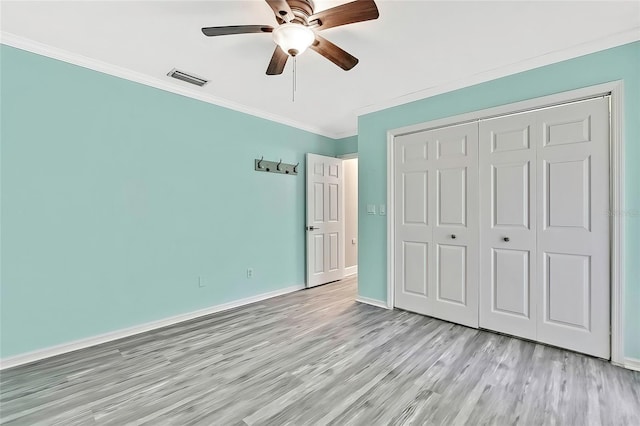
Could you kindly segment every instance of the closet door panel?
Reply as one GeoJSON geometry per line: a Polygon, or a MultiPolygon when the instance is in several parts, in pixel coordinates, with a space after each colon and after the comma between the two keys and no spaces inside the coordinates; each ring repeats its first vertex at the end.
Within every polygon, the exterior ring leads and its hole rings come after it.
{"type": "Polygon", "coordinates": [[[538,187],[538,214],[537,267],[540,272],[539,284],[537,288],[538,310],[537,340],[546,343],[605,358],[610,357],[610,344],[609,327],[610,323],[609,218],[609,100],[601,98],[539,111],[536,113],[541,136],[537,149],[538,187]]]}
{"type": "Polygon", "coordinates": [[[430,310],[432,316],[473,327],[478,327],[478,224],[475,218],[478,207],[477,178],[477,160],[478,128],[477,122],[432,131],[436,148],[436,158],[434,162],[435,182],[433,242],[435,246],[434,278],[432,282],[432,291],[436,299],[430,310]]]}
{"type": "Polygon", "coordinates": [[[395,306],[423,314],[474,327],[478,327],[478,234],[477,221],[473,220],[477,211],[477,123],[463,125],[422,132],[396,138],[394,147],[395,169],[394,181],[396,218],[395,306]]]}
{"type": "Polygon", "coordinates": [[[480,327],[535,340],[536,332],[536,309],[532,293],[536,278],[535,262],[536,232],[535,161],[536,157],[534,140],[537,136],[534,116],[528,114],[522,114],[481,121],[479,129],[480,241],[480,327]]]}
{"type": "Polygon", "coordinates": [[[429,291],[430,287],[432,258],[434,254],[432,239],[433,207],[431,203],[433,178],[430,170],[432,160],[435,156],[434,149],[431,145],[429,135],[424,132],[396,137],[394,146],[395,172],[394,178],[395,210],[395,270],[394,285],[395,305],[404,309],[421,313],[433,296],[429,291]]]}

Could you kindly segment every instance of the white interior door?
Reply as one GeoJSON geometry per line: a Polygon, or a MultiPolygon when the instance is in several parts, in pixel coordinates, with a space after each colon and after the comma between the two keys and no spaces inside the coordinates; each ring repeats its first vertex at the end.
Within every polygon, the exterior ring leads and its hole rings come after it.
{"type": "Polygon", "coordinates": [[[344,231],[343,168],[341,159],[313,154],[307,154],[306,181],[307,186],[306,197],[307,271],[307,288],[342,279],[344,275],[344,231]]]}
{"type": "Polygon", "coordinates": [[[537,289],[538,311],[537,340],[550,344],[605,358],[610,356],[610,340],[609,333],[610,319],[609,192],[609,98],[600,98],[536,112],[541,137],[537,149],[537,198],[538,209],[537,268],[540,275],[537,289]]]}
{"type": "Polygon", "coordinates": [[[536,178],[536,141],[538,137],[534,114],[521,114],[480,121],[479,151],[480,171],[480,255],[481,273],[480,296],[480,327],[530,339],[536,340],[536,307],[533,288],[536,284],[536,178]]]}
{"type": "Polygon", "coordinates": [[[472,123],[396,137],[394,148],[395,174],[394,179],[396,220],[395,225],[395,306],[404,309],[474,327],[478,327],[478,230],[475,215],[478,209],[477,188],[477,123],[472,123]]]}

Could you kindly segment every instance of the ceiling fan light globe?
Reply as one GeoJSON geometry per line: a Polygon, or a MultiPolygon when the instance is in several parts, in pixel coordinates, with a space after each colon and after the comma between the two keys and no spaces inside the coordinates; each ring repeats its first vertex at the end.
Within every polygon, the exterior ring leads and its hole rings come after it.
{"type": "Polygon", "coordinates": [[[274,29],[273,34],[273,40],[282,50],[291,56],[296,56],[301,54],[312,44],[315,39],[315,33],[309,28],[303,25],[294,23],[287,23],[281,25],[274,29]]]}

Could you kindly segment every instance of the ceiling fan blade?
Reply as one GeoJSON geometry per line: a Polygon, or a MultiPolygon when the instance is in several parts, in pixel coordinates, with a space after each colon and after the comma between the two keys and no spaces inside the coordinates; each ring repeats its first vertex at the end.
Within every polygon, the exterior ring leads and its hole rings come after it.
{"type": "Polygon", "coordinates": [[[270,26],[266,25],[242,25],[238,26],[207,27],[202,29],[203,34],[207,36],[217,36],[238,34],[255,33],[268,33],[272,32],[274,28],[270,26]]]}
{"type": "Polygon", "coordinates": [[[316,34],[315,42],[309,47],[343,69],[347,71],[356,66],[359,60],[333,43],[316,34]]]}
{"type": "Polygon", "coordinates": [[[379,16],[378,8],[373,0],[358,0],[342,5],[311,15],[308,20],[311,25],[315,20],[319,21],[318,26],[314,29],[322,30],[343,25],[377,19],[379,16]]]}
{"type": "Polygon", "coordinates": [[[279,75],[283,73],[286,63],[288,59],[289,55],[282,50],[279,46],[276,46],[274,53],[268,66],[266,74],[269,75],[279,75]]]}
{"type": "Polygon", "coordinates": [[[289,5],[286,0],[265,0],[275,13],[276,17],[287,22],[292,21],[295,17],[289,5]]]}

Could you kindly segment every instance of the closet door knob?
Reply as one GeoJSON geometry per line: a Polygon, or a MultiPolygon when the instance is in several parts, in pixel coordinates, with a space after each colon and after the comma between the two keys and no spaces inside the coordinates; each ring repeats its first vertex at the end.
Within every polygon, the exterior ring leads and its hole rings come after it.
{"type": "Polygon", "coordinates": [[[454,234],[452,234],[451,237],[452,239],[456,239],[456,235],[454,234]]]}
{"type": "Polygon", "coordinates": [[[509,242],[510,240],[510,238],[509,237],[505,237],[502,239],[506,242],[509,242]]]}

